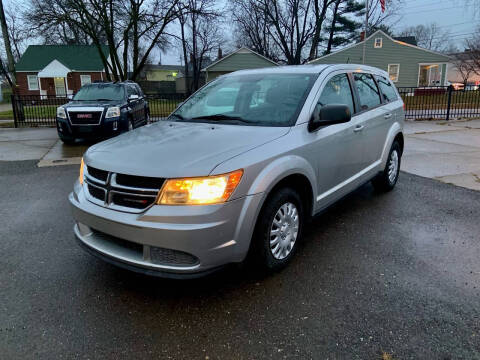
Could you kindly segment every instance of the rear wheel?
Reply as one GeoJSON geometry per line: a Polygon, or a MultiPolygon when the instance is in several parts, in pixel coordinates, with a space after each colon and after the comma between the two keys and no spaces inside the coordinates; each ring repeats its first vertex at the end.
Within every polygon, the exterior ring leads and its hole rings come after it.
{"type": "Polygon", "coordinates": [[[301,238],[302,230],[304,220],[302,203],[300,195],[292,188],[286,187],[278,190],[271,196],[267,200],[259,215],[254,233],[250,255],[259,266],[268,271],[276,271],[281,269],[287,265],[295,253],[299,239],[301,238]]]}
{"type": "Polygon", "coordinates": [[[400,145],[398,141],[394,141],[390,150],[388,159],[384,170],[371,181],[375,189],[378,191],[384,192],[392,190],[395,186],[398,179],[401,161],[401,149],[400,145]]]}

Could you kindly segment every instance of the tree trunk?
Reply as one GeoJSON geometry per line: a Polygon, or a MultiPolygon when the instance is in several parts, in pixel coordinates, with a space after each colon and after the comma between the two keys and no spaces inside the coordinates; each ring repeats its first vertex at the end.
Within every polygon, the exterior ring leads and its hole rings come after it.
{"type": "MultiPolygon", "coordinates": [[[[16,84],[15,69],[15,63],[13,55],[8,31],[3,4],[3,0],[0,0],[0,21],[5,49],[7,57],[7,69],[9,73],[11,82],[14,85],[16,84]]],[[[13,92],[16,92],[15,86],[11,88],[13,92]]]]}
{"type": "Polygon", "coordinates": [[[338,9],[340,4],[341,0],[337,0],[335,4],[332,20],[331,26],[328,43],[327,45],[326,54],[332,53],[331,52],[332,44],[335,31],[335,25],[336,25],[338,9]]]}

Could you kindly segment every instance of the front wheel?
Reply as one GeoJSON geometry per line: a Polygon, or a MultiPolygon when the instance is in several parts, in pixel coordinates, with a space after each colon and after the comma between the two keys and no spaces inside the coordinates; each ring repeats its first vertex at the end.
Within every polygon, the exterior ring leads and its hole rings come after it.
{"type": "Polygon", "coordinates": [[[286,187],[280,189],[267,199],[266,202],[259,215],[252,240],[252,244],[250,255],[259,266],[268,271],[276,271],[281,269],[287,265],[293,256],[296,250],[298,242],[301,237],[303,224],[304,220],[302,203],[300,195],[292,188],[286,187]]]}
{"type": "Polygon", "coordinates": [[[67,137],[59,133],[58,134],[60,139],[63,143],[67,145],[71,145],[75,144],[75,138],[67,137]]]}
{"type": "Polygon", "coordinates": [[[377,191],[386,192],[392,190],[395,186],[398,179],[401,161],[401,148],[398,141],[394,141],[390,150],[388,159],[384,170],[372,180],[372,184],[377,191]]]}

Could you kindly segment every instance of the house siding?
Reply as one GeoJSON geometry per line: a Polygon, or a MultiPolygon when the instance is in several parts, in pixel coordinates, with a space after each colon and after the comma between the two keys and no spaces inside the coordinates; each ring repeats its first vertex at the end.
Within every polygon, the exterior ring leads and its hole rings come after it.
{"type": "MultiPolygon", "coordinates": [[[[374,35],[367,39],[365,52],[366,59],[365,64],[379,68],[388,71],[388,64],[400,64],[399,77],[397,82],[395,83],[397,87],[409,87],[418,86],[419,64],[424,63],[446,63],[449,61],[449,57],[398,43],[383,34],[379,33],[374,35]],[[382,48],[374,48],[375,38],[382,37],[382,48]]],[[[349,48],[310,62],[316,64],[345,63],[362,64],[363,42],[349,48]]],[[[443,64],[441,84],[445,84],[446,64],[443,64]]]]}
{"type": "MultiPolygon", "coordinates": [[[[105,73],[97,72],[71,72],[67,74],[67,78],[68,90],[73,91],[73,93],[77,92],[81,86],[80,75],[91,75],[91,82],[97,81],[101,81],[103,74],[103,79],[107,79],[105,73]]],[[[17,86],[17,90],[20,95],[40,95],[40,90],[28,90],[28,84],[27,75],[37,75],[39,72],[16,72],[17,86]]],[[[55,96],[55,87],[53,78],[40,78],[40,88],[45,91],[47,96],[55,96]]]]}

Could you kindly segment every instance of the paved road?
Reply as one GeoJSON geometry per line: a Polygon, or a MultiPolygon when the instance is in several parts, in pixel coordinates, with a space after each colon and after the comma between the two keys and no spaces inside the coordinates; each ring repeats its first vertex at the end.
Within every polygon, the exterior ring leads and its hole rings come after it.
{"type": "Polygon", "coordinates": [[[395,191],[385,195],[374,194],[371,187],[366,185],[316,219],[306,232],[307,236],[291,266],[275,276],[264,277],[236,269],[227,270],[202,280],[188,281],[169,281],[141,276],[117,269],[86,254],[75,243],[72,233],[72,222],[66,198],[77,175],[77,166],[37,168],[34,161],[0,163],[0,357],[4,359],[59,359],[63,358],[116,359],[150,358],[205,359],[311,358],[318,359],[378,359],[383,351],[399,359],[480,359],[480,192],[474,191],[403,173],[395,191]]]}

